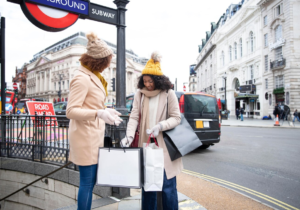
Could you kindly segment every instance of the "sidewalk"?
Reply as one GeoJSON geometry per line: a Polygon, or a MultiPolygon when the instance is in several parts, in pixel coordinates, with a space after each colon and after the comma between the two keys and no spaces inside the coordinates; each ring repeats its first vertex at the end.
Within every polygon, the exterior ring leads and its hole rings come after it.
{"type": "Polygon", "coordinates": [[[294,123],[287,121],[279,121],[280,126],[274,126],[275,122],[274,119],[270,120],[263,120],[259,119],[247,118],[244,117],[244,121],[238,120],[237,121],[236,116],[229,116],[231,117],[227,120],[222,120],[221,126],[228,126],[247,127],[254,127],[273,128],[300,128],[300,122],[297,121],[294,123]]]}

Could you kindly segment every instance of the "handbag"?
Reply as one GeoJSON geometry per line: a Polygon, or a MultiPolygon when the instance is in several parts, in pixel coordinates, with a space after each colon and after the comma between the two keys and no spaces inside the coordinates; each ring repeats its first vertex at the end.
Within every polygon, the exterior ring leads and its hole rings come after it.
{"type": "MultiPolygon", "coordinates": [[[[104,148],[99,148],[98,164],[97,171],[96,185],[108,187],[116,187],[137,188],[141,188],[144,183],[144,172],[143,163],[144,165],[143,156],[143,148],[124,148],[121,143],[121,148],[112,147],[104,148]]],[[[110,137],[112,141],[115,137],[110,137]]]]}
{"type": "MultiPolygon", "coordinates": [[[[172,161],[173,161],[187,154],[196,149],[202,145],[202,143],[186,119],[182,113],[181,116],[181,123],[174,128],[166,131],[163,131],[163,137],[170,157],[172,161]]],[[[167,115],[166,119],[168,119],[168,97],[167,100],[167,115]]]]}
{"type": "Polygon", "coordinates": [[[159,147],[156,140],[154,136],[153,136],[155,143],[151,143],[150,141],[151,137],[151,134],[148,139],[147,143],[143,143],[144,165],[144,189],[146,192],[151,191],[162,191],[164,175],[164,154],[163,149],[159,147]]]}

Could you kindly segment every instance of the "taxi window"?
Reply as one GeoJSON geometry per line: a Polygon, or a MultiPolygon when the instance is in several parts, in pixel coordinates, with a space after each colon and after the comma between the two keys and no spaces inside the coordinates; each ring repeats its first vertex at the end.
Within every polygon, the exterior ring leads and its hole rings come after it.
{"type": "Polygon", "coordinates": [[[215,98],[213,97],[206,96],[202,95],[185,95],[185,113],[192,113],[211,114],[217,114],[217,103],[215,98]]]}
{"type": "Polygon", "coordinates": [[[63,104],[58,104],[54,105],[54,110],[57,111],[61,111],[66,109],[65,104],[61,103],[63,104]]]}

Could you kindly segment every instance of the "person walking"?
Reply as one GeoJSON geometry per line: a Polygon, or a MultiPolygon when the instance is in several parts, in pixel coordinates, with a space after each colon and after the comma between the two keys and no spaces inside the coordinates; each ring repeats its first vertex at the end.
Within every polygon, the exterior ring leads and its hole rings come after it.
{"type": "MultiPolygon", "coordinates": [[[[171,161],[169,154],[164,141],[162,131],[169,130],[179,125],[181,121],[181,117],[179,109],[178,100],[175,93],[172,89],[172,85],[168,77],[165,76],[161,70],[160,63],[161,56],[158,53],[154,52],[151,56],[138,80],[138,90],[135,95],[132,109],[127,127],[127,138],[122,139],[122,145],[130,146],[134,138],[138,124],[140,121],[139,140],[138,146],[143,148],[143,143],[146,143],[148,139],[148,135],[152,134],[156,137],[159,147],[163,149],[164,153],[164,169],[165,167],[162,194],[162,204],[164,210],[178,210],[178,201],[176,183],[176,176],[180,173],[183,168],[182,160],[181,158],[171,161]],[[167,112],[168,107],[168,116],[166,116],[167,112]]],[[[153,210],[157,209],[157,192],[145,192],[143,187],[142,190],[142,210],[153,210]]]]}
{"type": "Polygon", "coordinates": [[[274,108],[273,115],[274,115],[274,119],[276,122],[276,120],[277,114],[280,119],[280,108],[278,104],[278,102],[274,108]]]}
{"type": "Polygon", "coordinates": [[[236,112],[236,119],[238,120],[239,119],[240,111],[237,107],[236,112]]]}
{"type": "Polygon", "coordinates": [[[241,117],[241,121],[245,120],[244,119],[243,117],[244,113],[244,110],[241,106],[240,111],[241,117]]]}
{"type": "Polygon", "coordinates": [[[108,47],[106,43],[98,38],[94,33],[86,35],[88,40],[87,47],[87,52],[80,57],[81,65],[78,69],[77,73],[71,81],[70,84],[70,90],[66,116],[70,119],[69,130],[70,149],[69,158],[70,161],[79,166],[79,170],[80,182],[78,194],[78,210],[90,210],[92,201],[92,193],[96,180],[98,157],[98,151],[99,147],[103,147],[105,127],[105,123],[112,125],[119,125],[123,119],[118,116],[122,114],[112,109],[105,108],[104,102],[105,102],[107,95],[107,83],[100,73],[110,66],[111,61],[113,54],[112,50],[108,47]]]}
{"type": "Polygon", "coordinates": [[[296,109],[294,113],[293,112],[294,117],[293,122],[295,122],[296,118],[300,123],[300,121],[297,109],[296,109]]]}

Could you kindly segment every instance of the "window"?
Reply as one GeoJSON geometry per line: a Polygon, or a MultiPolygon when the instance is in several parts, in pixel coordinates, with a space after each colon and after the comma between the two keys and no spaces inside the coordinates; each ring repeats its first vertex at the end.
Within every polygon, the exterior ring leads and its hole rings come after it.
{"type": "Polygon", "coordinates": [[[56,90],[56,82],[54,82],[54,90],[56,90]]]}
{"type": "Polygon", "coordinates": [[[266,26],[268,22],[267,14],[264,18],[264,26],[266,26]]]}
{"type": "Polygon", "coordinates": [[[276,89],[279,88],[285,87],[284,86],[284,76],[282,75],[278,76],[276,76],[275,79],[276,89]]]}
{"type": "Polygon", "coordinates": [[[279,47],[275,49],[275,60],[280,61],[281,61],[283,56],[282,53],[282,47],[279,47]]]}
{"type": "Polygon", "coordinates": [[[237,43],[235,41],[234,46],[234,59],[237,59],[237,43]]]}
{"type": "Polygon", "coordinates": [[[271,107],[272,103],[272,96],[273,95],[269,94],[269,104],[271,107]]]}
{"type": "Polygon", "coordinates": [[[222,51],[221,56],[221,61],[223,67],[225,64],[225,58],[224,51],[222,51]]]}
{"type": "Polygon", "coordinates": [[[254,50],[254,37],[253,32],[250,32],[250,52],[253,52],[254,50]]]}
{"type": "Polygon", "coordinates": [[[67,88],[69,88],[69,80],[67,80],[67,88]]]}
{"type": "Polygon", "coordinates": [[[268,34],[265,34],[264,37],[264,46],[267,47],[268,47],[268,34]]]}
{"type": "Polygon", "coordinates": [[[268,60],[268,55],[265,55],[265,72],[269,71],[268,70],[269,65],[268,60]]]}
{"type": "Polygon", "coordinates": [[[281,5],[278,5],[275,9],[275,16],[279,16],[282,12],[282,10],[281,5]]]}
{"type": "Polygon", "coordinates": [[[254,74],[253,65],[251,65],[250,68],[250,79],[253,80],[254,78],[254,74]]]}
{"type": "Polygon", "coordinates": [[[232,48],[233,47],[229,46],[229,58],[231,62],[232,60],[232,48]]]}
{"type": "Polygon", "coordinates": [[[279,25],[275,28],[275,41],[276,41],[282,38],[282,27],[283,26],[279,25]]]}
{"type": "Polygon", "coordinates": [[[286,92],[286,103],[288,106],[289,103],[289,99],[290,101],[289,96],[289,92],[286,92]]]}
{"type": "Polygon", "coordinates": [[[210,55],[210,60],[212,60],[212,55],[210,55]]]}
{"type": "Polygon", "coordinates": [[[268,79],[265,79],[265,89],[268,89],[268,79]]]}
{"type": "Polygon", "coordinates": [[[257,102],[257,110],[260,110],[260,102],[257,102]]]}
{"type": "Polygon", "coordinates": [[[240,40],[240,57],[244,56],[243,55],[243,50],[242,41],[242,37],[240,40]]]}

